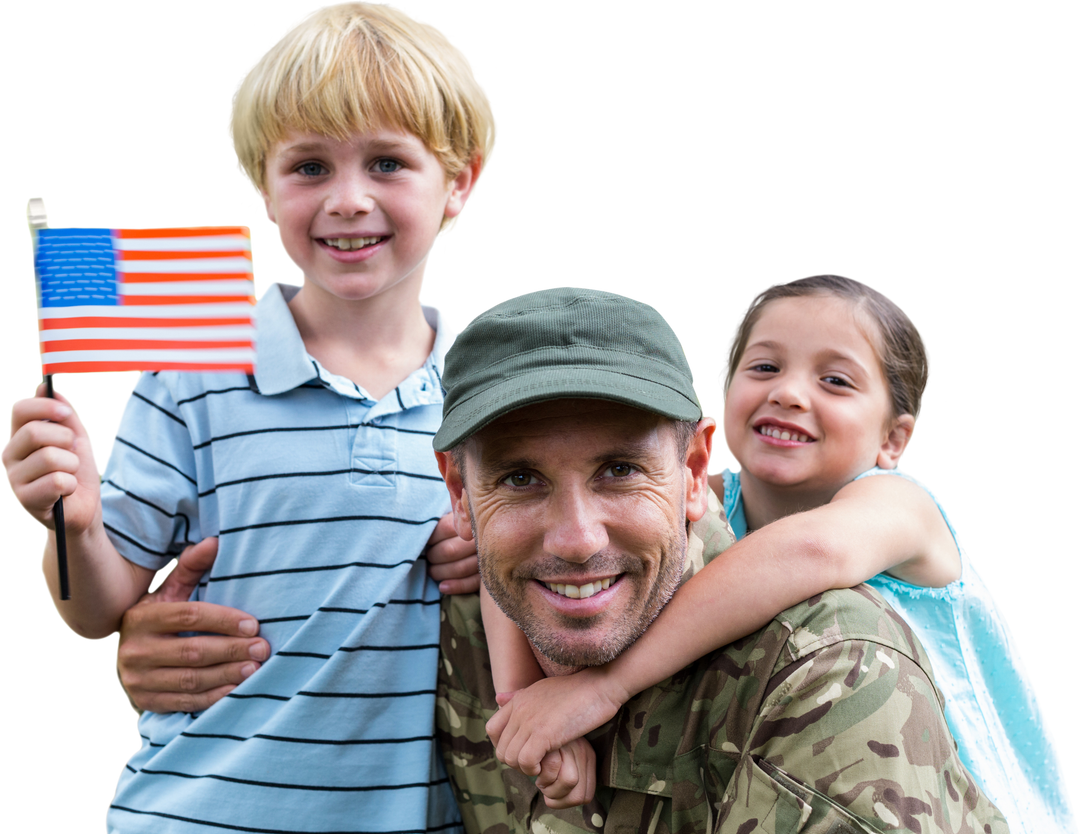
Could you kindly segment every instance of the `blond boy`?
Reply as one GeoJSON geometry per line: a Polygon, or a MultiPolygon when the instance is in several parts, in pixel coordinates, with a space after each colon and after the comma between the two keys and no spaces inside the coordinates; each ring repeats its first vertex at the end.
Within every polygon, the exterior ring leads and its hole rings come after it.
{"type": "Polygon", "coordinates": [[[429,250],[441,228],[461,211],[492,147],[493,125],[489,108],[464,59],[438,32],[386,7],[348,4],[318,11],[275,46],[245,79],[234,101],[233,132],[237,153],[304,278],[302,288],[275,285],[259,303],[256,375],[152,373],[142,377],[125,414],[101,489],[85,432],[68,405],[39,397],[16,404],[5,464],[19,500],[50,530],[45,565],[55,598],[51,503],[65,497],[73,600],[57,606],[71,628],[91,638],[113,632],[159,570],[187,545],[216,535],[219,551],[194,598],[250,612],[272,652],[260,670],[207,710],[195,713],[145,713],[139,723],[144,744],[124,771],[109,814],[109,829],[129,832],[258,831],[454,831],[459,819],[432,734],[438,633],[438,593],[418,555],[449,502],[430,450],[442,407],[441,366],[451,338],[418,299],[429,250]]]}

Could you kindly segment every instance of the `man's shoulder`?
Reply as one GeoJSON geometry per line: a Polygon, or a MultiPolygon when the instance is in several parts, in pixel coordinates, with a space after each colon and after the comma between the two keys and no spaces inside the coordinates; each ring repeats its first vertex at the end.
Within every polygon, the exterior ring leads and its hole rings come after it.
{"type": "Polygon", "coordinates": [[[815,596],[780,613],[766,628],[774,628],[786,633],[786,647],[783,655],[786,662],[798,661],[817,651],[840,642],[862,641],[884,645],[905,655],[925,670],[929,670],[929,662],[923,648],[911,628],[877,591],[864,584],[848,589],[831,590],[815,596]]]}
{"type": "Polygon", "coordinates": [[[852,665],[858,657],[905,657],[911,661],[910,669],[932,681],[923,649],[906,624],[878,593],[864,585],[854,588],[825,592],[782,612],[760,630],[698,659],[668,680],[647,689],[631,699],[620,714],[615,735],[626,744],[626,752],[635,770],[640,770],[642,755],[653,763],[687,754],[707,740],[706,747],[734,754],[747,748],[771,693],[795,679],[795,671],[815,656],[826,665],[836,663],[852,665]],[[682,733],[671,733],[671,727],[682,725],[682,733]]]}

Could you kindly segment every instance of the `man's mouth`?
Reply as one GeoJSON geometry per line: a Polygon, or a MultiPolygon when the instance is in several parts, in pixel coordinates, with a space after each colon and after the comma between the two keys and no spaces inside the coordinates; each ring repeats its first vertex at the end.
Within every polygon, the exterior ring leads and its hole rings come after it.
{"type": "Polygon", "coordinates": [[[760,434],[781,440],[793,440],[801,442],[808,442],[813,439],[805,434],[790,429],[777,427],[777,426],[767,424],[755,427],[755,431],[760,434]]]}
{"type": "Polygon", "coordinates": [[[361,249],[375,244],[385,240],[388,236],[373,236],[371,237],[343,238],[328,238],[320,239],[322,243],[342,251],[349,251],[361,249]]]}
{"type": "Polygon", "coordinates": [[[580,585],[542,582],[548,589],[562,596],[573,599],[583,599],[591,597],[597,593],[610,587],[617,577],[607,577],[580,585]]]}

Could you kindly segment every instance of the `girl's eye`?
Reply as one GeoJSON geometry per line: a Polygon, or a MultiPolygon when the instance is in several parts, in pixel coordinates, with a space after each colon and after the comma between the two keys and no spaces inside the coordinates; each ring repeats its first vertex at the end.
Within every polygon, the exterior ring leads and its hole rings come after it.
{"type": "Polygon", "coordinates": [[[503,479],[502,483],[512,487],[520,488],[534,485],[537,481],[535,477],[529,472],[515,472],[503,479]]]}
{"type": "Polygon", "coordinates": [[[375,169],[378,173],[389,174],[395,172],[403,167],[401,163],[396,160],[390,159],[379,159],[375,164],[375,169]]]}
{"type": "Polygon", "coordinates": [[[615,478],[624,478],[628,477],[634,473],[636,469],[633,465],[626,463],[616,463],[606,468],[605,473],[615,478]]]}
{"type": "Polygon", "coordinates": [[[315,177],[323,174],[327,171],[320,163],[314,162],[306,162],[299,166],[297,172],[306,177],[315,177]]]}
{"type": "Polygon", "coordinates": [[[770,363],[759,363],[748,367],[750,371],[765,373],[775,373],[779,371],[778,367],[770,363]]]}
{"type": "Polygon", "coordinates": [[[823,381],[831,385],[839,387],[851,387],[846,379],[836,376],[825,376],[823,381]]]}

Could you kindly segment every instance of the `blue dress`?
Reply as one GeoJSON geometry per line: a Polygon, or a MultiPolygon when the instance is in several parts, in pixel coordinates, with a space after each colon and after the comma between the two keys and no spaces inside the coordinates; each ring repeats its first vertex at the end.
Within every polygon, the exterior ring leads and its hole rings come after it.
{"type": "MultiPolygon", "coordinates": [[[[943,588],[920,587],[881,573],[868,581],[909,623],[931,659],[935,682],[945,698],[945,717],[958,745],[960,758],[987,795],[1004,814],[1012,831],[1039,834],[1075,831],[1062,786],[1054,751],[1047,737],[1033,692],[1010,642],[1006,627],[984,584],[970,564],[960,542],[961,578],[943,588]]],[[[724,471],[724,508],[737,539],[748,533],[738,473],[724,471]]],[[[893,475],[918,483],[902,473],[874,468],[857,477],[893,475]]],[[[942,514],[956,542],[955,531],[942,509],[942,514]]]]}

